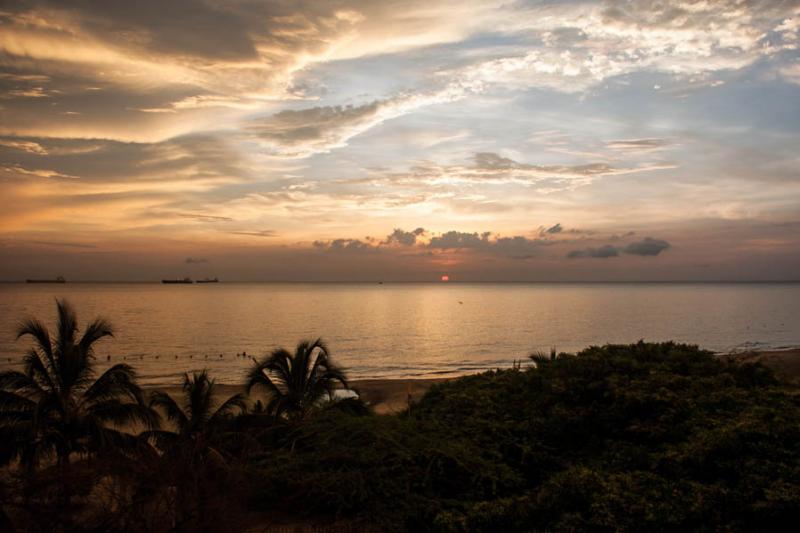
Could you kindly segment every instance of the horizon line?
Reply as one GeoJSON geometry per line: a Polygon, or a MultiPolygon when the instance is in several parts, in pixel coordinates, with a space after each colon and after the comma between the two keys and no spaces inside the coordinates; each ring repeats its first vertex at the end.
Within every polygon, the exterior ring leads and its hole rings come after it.
{"type": "MultiPolygon", "coordinates": [[[[747,284],[770,283],[800,283],[800,279],[753,279],[731,280],[720,279],[704,280],[700,279],[648,280],[453,280],[446,281],[436,280],[220,280],[218,284],[243,284],[254,283],[277,284],[434,284],[438,285],[459,284],[529,284],[615,284],[654,284],[658,283],[671,284],[687,283],[696,284],[715,284],[736,283],[747,284]]],[[[76,284],[162,284],[162,280],[68,280],[63,283],[53,285],[76,284]]],[[[29,285],[26,280],[0,280],[0,284],[16,284],[29,285]]],[[[191,284],[206,285],[195,282],[191,284]]],[[[40,285],[51,285],[46,282],[40,285]]]]}

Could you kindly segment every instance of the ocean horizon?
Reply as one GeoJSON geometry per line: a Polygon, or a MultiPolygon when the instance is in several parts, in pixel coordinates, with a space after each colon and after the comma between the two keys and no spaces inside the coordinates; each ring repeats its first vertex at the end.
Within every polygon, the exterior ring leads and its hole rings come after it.
{"type": "Polygon", "coordinates": [[[152,283],[71,282],[64,284],[7,283],[0,286],[0,369],[18,366],[29,344],[27,339],[15,340],[15,329],[22,318],[36,317],[50,325],[55,317],[54,298],[67,298],[77,309],[81,326],[96,316],[107,317],[115,327],[115,338],[99,342],[96,352],[99,369],[118,362],[128,362],[138,371],[145,385],[173,385],[185,371],[208,368],[221,383],[240,383],[253,358],[280,346],[292,347],[301,339],[322,337],[328,344],[335,360],[345,368],[352,379],[449,377],[509,366],[536,351],[576,351],[591,345],[673,340],[697,345],[716,352],[790,348],[800,345],[800,283],[794,282],[460,282],[438,283],[412,282],[232,282],[187,286],[152,283]]]}

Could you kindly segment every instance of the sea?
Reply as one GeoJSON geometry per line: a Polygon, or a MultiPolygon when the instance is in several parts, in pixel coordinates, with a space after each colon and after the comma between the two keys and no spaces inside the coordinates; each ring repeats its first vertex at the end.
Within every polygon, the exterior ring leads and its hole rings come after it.
{"type": "Polygon", "coordinates": [[[800,347],[800,283],[269,283],[223,283],[174,285],[135,283],[0,284],[0,370],[20,368],[23,355],[31,345],[29,338],[15,339],[20,320],[36,316],[54,329],[57,297],[67,299],[76,308],[81,328],[97,315],[109,319],[115,327],[115,336],[97,343],[95,353],[98,371],[123,361],[135,367],[144,385],[175,386],[186,371],[207,368],[219,383],[240,384],[254,360],[279,346],[293,349],[299,340],[321,338],[327,343],[333,360],[345,369],[351,379],[449,377],[510,366],[537,351],[576,351],[592,345],[674,340],[721,352],[800,347]]]}

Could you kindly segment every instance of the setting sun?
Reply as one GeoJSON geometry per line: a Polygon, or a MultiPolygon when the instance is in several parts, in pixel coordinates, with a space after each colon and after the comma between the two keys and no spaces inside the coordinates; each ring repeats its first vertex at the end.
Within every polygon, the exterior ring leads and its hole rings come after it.
{"type": "Polygon", "coordinates": [[[450,279],[448,275],[442,275],[441,277],[441,281],[444,282],[448,282],[450,279]]]}

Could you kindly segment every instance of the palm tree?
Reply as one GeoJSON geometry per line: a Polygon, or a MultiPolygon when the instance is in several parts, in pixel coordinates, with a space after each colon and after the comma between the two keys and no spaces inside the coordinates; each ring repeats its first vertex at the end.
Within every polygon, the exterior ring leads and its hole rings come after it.
{"type": "Polygon", "coordinates": [[[219,454],[211,445],[221,434],[225,424],[238,410],[242,414],[246,409],[245,396],[240,393],[230,397],[214,410],[215,381],[209,377],[207,370],[184,375],[182,389],[184,400],[182,406],[170,395],[162,391],[156,391],[151,395],[150,406],[162,409],[168,421],[174,424],[175,430],[153,430],[143,434],[155,443],[164,452],[179,451],[192,459],[202,458],[210,453],[219,454]]]}
{"type": "Polygon", "coordinates": [[[225,461],[217,446],[230,437],[236,439],[245,437],[226,430],[238,409],[239,415],[247,410],[244,394],[237,394],[230,397],[215,408],[215,380],[210,378],[207,370],[191,374],[185,374],[182,387],[183,399],[182,406],[166,392],[158,391],[152,394],[150,405],[163,411],[166,417],[174,426],[174,430],[154,430],[142,434],[164,452],[162,467],[163,475],[176,490],[176,528],[202,529],[210,526],[209,518],[215,515],[209,512],[214,503],[209,496],[209,488],[223,480],[226,469],[225,461]]]}
{"type": "Polygon", "coordinates": [[[326,399],[331,400],[338,383],[347,388],[347,382],[344,373],[331,361],[328,348],[320,338],[315,341],[303,341],[298,344],[293,355],[284,348],[276,349],[256,363],[248,373],[247,388],[248,394],[256,385],[265,389],[270,398],[266,409],[277,417],[285,416],[291,420],[303,420],[326,399]]]}
{"type": "Polygon", "coordinates": [[[558,358],[558,354],[555,347],[551,347],[549,354],[549,356],[541,351],[537,351],[533,352],[528,356],[531,361],[533,361],[536,367],[543,367],[550,364],[558,358]]]}
{"type": "Polygon", "coordinates": [[[87,326],[79,340],[76,313],[66,300],[57,300],[58,319],[54,338],[43,323],[35,319],[24,320],[17,331],[17,338],[32,337],[34,344],[23,358],[23,371],[5,371],[0,374],[0,432],[4,438],[0,450],[0,465],[18,460],[31,473],[43,460],[55,458],[60,466],[67,467],[73,454],[89,455],[105,450],[119,450],[135,444],[135,438],[112,427],[137,423],[153,428],[157,423],[157,417],[145,404],[134,370],[126,364],[114,365],[95,379],[94,344],[103,338],[113,336],[113,329],[106,319],[97,318],[87,326]]]}

